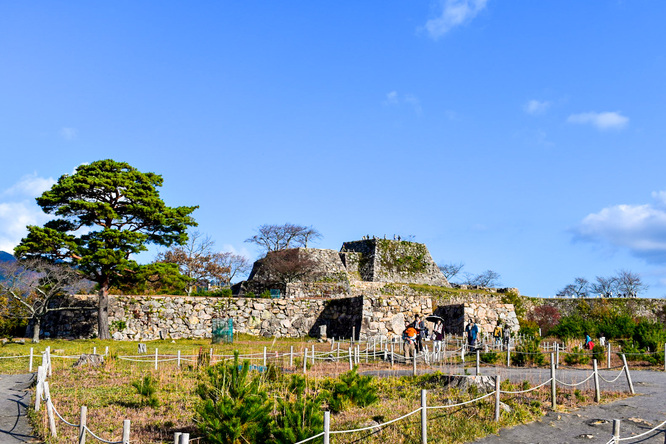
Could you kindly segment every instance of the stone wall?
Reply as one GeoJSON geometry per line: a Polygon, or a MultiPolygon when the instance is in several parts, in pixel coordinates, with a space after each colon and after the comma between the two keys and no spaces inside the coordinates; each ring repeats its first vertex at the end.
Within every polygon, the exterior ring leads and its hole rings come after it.
{"type": "MultiPolygon", "coordinates": [[[[320,325],[327,325],[327,336],[349,338],[354,331],[357,338],[379,335],[389,337],[403,333],[405,319],[412,320],[415,314],[432,314],[432,303],[429,299],[395,296],[391,297],[361,296],[334,299],[324,298],[292,299],[219,298],[168,296],[110,296],[109,321],[113,338],[117,340],[141,340],[195,338],[211,338],[212,319],[217,317],[234,319],[234,331],[259,336],[296,337],[308,336],[318,337],[320,325]]],[[[75,296],[78,305],[92,308],[85,311],[57,312],[43,324],[43,332],[48,332],[50,337],[93,337],[96,332],[96,296],[75,296]]]]}

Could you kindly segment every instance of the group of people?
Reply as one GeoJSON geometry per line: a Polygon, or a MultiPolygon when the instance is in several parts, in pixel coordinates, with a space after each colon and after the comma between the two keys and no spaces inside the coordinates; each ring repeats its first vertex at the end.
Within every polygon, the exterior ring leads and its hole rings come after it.
{"type": "Polygon", "coordinates": [[[424,341],[427,339],[432,339],[434,350],[437,351],[441,347],[441,343],[444,337],[444,326],[441,319],[436,321],[431,334],[425,323],[424,319],[417,315],[412,323],[406,322],[402,337],[403,341],[409,345],[413,345],[416,352],[422,352],[424,349],[424,341]]]}
{"type": "MultiPolygon", "coordinates": [[[[499,320],[493,331],[493,338],[496,345],[502,345],[507,348],[511,337],[511,330],[509,326],[505,324],[503,327],[499,320]]],[[[468,345],[471,350],[475,350],[477,346],[477,342],[479,334],[479,329],[476,319],[472,319],[465,327],[465,331],[467,338],[468,345]]]]}
{"type": "MultiPolygon", "coordinates": [[[[433,352],[439,352],[445,333],[444,325],[441,318],[435,322],[431,335],[423,319],[417,314],[413,322],[405,322],[405,329],[402,336],[403,341],[409,346],[412,346],[416,352],[422,352],[424,349],[424,341],[429,337],[433,342],[433,352]]],[[[511,336],[511,328],[507,325],[502,326],[499,321],[493,331],[494,344],[508,346],[511,336]]],[[[465,326],[465,332],[470,350],[476,350],[479,335],[479,327],[477,324],[477,319],[473,319],[465,326]]]]}

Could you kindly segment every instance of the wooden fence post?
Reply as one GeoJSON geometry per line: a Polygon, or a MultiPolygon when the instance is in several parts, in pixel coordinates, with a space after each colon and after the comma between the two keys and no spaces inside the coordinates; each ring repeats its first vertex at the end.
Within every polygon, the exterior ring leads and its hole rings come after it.
{"type": "Polygon", "coordinates": [[[43,392],[43,384],[45,377],[45,370],[43,366],[38,366],[37,377],[37,381],[35,393],[35,406],[34,410],[39,412],[41,399],[43,392]]]}
{"type": "Polygon", "coordinates": [[[496,390],[495,399],[495,421],[498,422],[500,418],[500,398],[501,392],[500,385],[500,378],[499,374],[497,374],[495,380],[495,392],[496,390]]]}
{"type": "Polygon", "coordinates": [[[130,442],[130,420],[126,418],[123,422],[123,430],[122,443],[125,444],[129,444],[130,442]]]}
{"type": "Polygon", "coordinates": [[[29,372],[32,373],[33,369],[33,365],[34,351],[32,347],[30,349],[29,367],[29,372]]]}
{"type": "Polygon", "coordinates": [[[291,345],[290,348],[290,357],[289,366],[290,368],[293,367],[293,358],[294,354],[293,349],[293,345],[291,345]]]}
{"type": "Polygon", "coordinates": [[[85,444],[86,438],[86,432],[87,412],[87,408],[84,404],[84,406],[81,406],[80,414],[79,437],[79,444],[85,444]]]}
{"type": "Polygon", "coordinates": [[[557,405],[557,401],[556,396],[557,396],[556,389],[556,365],[555,354],[551,353],[551,390],[551,400],[552,398],[551,405],[553,410],[555,410],[557,405]]]}
{"type": "Polygon", "coordinates": [[[57,434],[54,414],[52,402],[50,395],[50,391],[48,382],[44,380],[43,386],[44,384],[44,394],[46,398],[46,403],[47,413],[50,431],[52,437],[57,437],[57,434]]]}
{"type": "Polygon", "coordinates": [[[614,443],[619,443],[620,433],[620,425],[621,423],[619,419],[614,419],[613,422],[613,433],[614,443]]]}
{"type": "Polygon", "coordinates": [[[476,374],[477,376],[480,375],[480,352],[477,348],[476,353],[476,374]]]}
{"type": "Polygon", "coordinates": [[[507,367],[510,367],[510,343],[508,343],[507,346],[507,367]]]}
{"type": "Polygon", "coordinates": [[[599,377],[597,360],[593,359],[594,380],[595,390],[595,402],[599,403],[600,401],[600,390],[599,377]]]}
{"type": "Polygon", "coordinates": [[[427,444],[427,392],[424,388],[421,391],[421,444],[427,444]]]}
{"type": "Polygon", "coordinates": [[[267,363],[267,348],[265,345],[263,348],[263,366],[265,367],[267,363]]]}
{"type": "Polygon", "coordinates": [[[558,369],[559,367],[559,356],[560,352],[559,343],[556,343],[556,353],[555,368],[558,369]]]}
{"type": "Polygon", "coordinates": [[[324,427],[323,444],[329,444],[330,442],[330,412],[325,410],[324,415],[324,427]]]}
{"type": "Polygon", "coordinates": [[[174,432],[174,444],[180,444],[180,438],[182,434],[182,432],[174,432]]]}
{"type": "Polygon", "coordinates": [[[417,374],[417,358],[416,351],[414,351],[412,358],[412,368],[413,366],[412,372],[412,376],[416,376],[417,374]]]}
{"type": "Polygon", "coordinates": [[[307,348],[304,348],[303,351],[303,374],[306,374],[307,372],[307,348]]]}
{"type": "Polygon", "coordinates": [[[631,394],[634,395],[635,393],[633,385],[630,374],[628,365],[627,363],[625,354],[622,354],[623,366],[624,364],[625,373],[631,394]]]}
{"type": "Polygon", "coordinates": [[[607,368],[610,369],[611,367],[611,344],[609,341],[607,344],[607,368]]]}
{"type": "Polygon", "coordinates": [[[348,356],[349,366],[349,370],[352,370],[353,368],[353,364],[352,349],[351,344],[350,347],[348,349],[348,356]]]}
{"type": "Polygon", "coordinates": [[[157,370],[158,370],[158,350],[156,347],[155,352],[154,369],[157,370]]]}
{"type": "Polygon", "coordinates": [[[181,352],[179,349],[177,352],[177,365],[180,369],[181,365],[181,352]]]}
{"type": "Polygon", "coordinates": [[[180,444],[189,444],[190,438],[190,434],[188,433],[182,433],[181,437],[180,438],[180,444]]]}

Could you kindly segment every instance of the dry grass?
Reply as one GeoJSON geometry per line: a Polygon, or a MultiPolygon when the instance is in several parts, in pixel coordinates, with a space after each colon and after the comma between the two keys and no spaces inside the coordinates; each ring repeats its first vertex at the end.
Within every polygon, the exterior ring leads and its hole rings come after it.
{"type": "MultiPolygon", "coordinates": [[[[49,345],[54,352],[54,372],[50,382],[55,407],[67,421],[78,424],[81,404],[88,406],[88,427],[106,440],[120,441],[123,419],[131,419],[131,442],[136,443],[157,443],[172,442],[174,431],[189,431],[193,437],[198,437],[194,421],[194,409],[198,399],[195,393],[199,372],[190,363],[178,368],[174,362],[159,364],[159,370],[155,371],[153,362],[137,363],[113,358],[117,356],[136,354],[136,343],[106,341],[44,341],[39,344],[8,344],[0,349],[0,356],[28,354],[31,346],[35,353],[35,369],[41,361],[40,353],[49,345]],[[110,355],[102,368],[72,368],[73,360],[55,356],[73,355],[84,352],[91,353],[94,346],[102,353],[106,346],[110,347],[110,355]],[[146,406],[131,384],[146,374],[150,374],[157,380],[159,404],[156,408],[146,406]]],[[[501,400],[513,410],[503,413],[499,422],[494,422],[494,397],[461,408],[430,410],[428,414],[428,433],[432,442],[463,443],[497,431],[501,428],[535,420],[550,408],[550,392],[548,386],[525,395],[503,395],[501,400]]],[[[341,430],[367,426],[373,421],[381,423],[406,414],[420,406],[420,389],[428,389],[428,405],[444,405],[475,398],[477,393],[448,391],[437,377],[431,375],[413,378],[392,376],[377,379],[381,401],[363,409],[355,408],[332,417],[332,430],[341,430]]],[[[302,361],[295,357],[293,367],[289,368],[289,357],[274,358],[274,351],[288,352],[293,345],[295,353],[306,347],[310,350],[313,344],[318,352],[330,351],[330,345],[300,340],[259,340],[243,338],[233,344],[213,346],[215,355],[231,355],[235,348],[244,353],[257,353],[255,364],[262,364],[264,345],[269,349],[268,358],[289,372],[302,372],[302,361]]],[[[420,443],[420,413],[376,431],[335,435],[334,443],[364,442],[371,443],[420,443]]],[[[201,349],[208,354],[211,346],[209,341],[184,340],[173,343],[169,341],[153,341],[148,343],[148,359],[153,356],[155,347],[163,354],[197,355],[201,349]]],[[[75,442],[78,430],[58,421],[58,439],[48,436],[46,415],[43,411],[33,416],[39,433],[47,443],[75,442]]],[[[562,390],[557,392],[559,409],[570,409],[593,402],[593,391],[562,390]]],[[[308,369],[308,376],[314,380],[341,374],[349,370],[348,361],[337,362],[318,361],[317,365],[308,369]]],[[[0,373],[23,373],[27,371],[27,358],[0,360],[0,373]]],[[[363,358],[358,371],[387,370],[386,362],[365,363],[363,358]]],[[[461,371],[454,358],[437,368],[443,373],[461,371]]],[[[603,392],[604,402],[624,396],[623,394],[603,392]]],[[[503,381],[503,390],[518,390],[523,386],[503,381]]],[[[412,366],[395,365],[393,371],[410,371],[412,366]]],[[[525,383],[531,387],[541,382],[536,378],[525,383]]]]}

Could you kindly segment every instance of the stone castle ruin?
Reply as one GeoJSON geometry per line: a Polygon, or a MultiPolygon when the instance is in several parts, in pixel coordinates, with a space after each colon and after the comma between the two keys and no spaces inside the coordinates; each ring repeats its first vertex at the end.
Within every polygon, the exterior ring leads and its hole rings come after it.
{"type": "MultiPolygon", "coordinates": [[[[419,290],[450,288],[450,284],[441,272],[423,243],[372,238],[343,243],[341,250],[301,248],[271,252],[264,258],[256,261],[247,280],[233,286],[232,298],[168,296],[111,296],[109,314],[113,338],[119,340],[143,340],[211,337],[212,318],[232,318],[235,331],[261,336],[294,337],[309,335],[317,338],[324,329],[329,337],[364,339],[374,337],[394,338],[401,335],[406,321],[411,322],[416,314],[426,316],[432,314],[443,316],[447,333],[462,334],[466,323],[475,318],[483,331],[491,332],[498,320],[516,332],[519,328],[513,305],[499,303],[497,299],[486,301],[472,301],[465,295],[442,306],[434,306],[431,294],[419,290]],[[272,298],[268,296],[272,289],[275,297],[278,289],[281,296],[272,298]]],[[[53,337],[92,337],[95,333],[94,311],[96,296],[75,296],[76,303],[93,310],[56,312],[43,326],[53,337]]]]}
{"type": "Polygon", "coordinates": [[[426,246],[420,243],[380,239],[366,239],[343,243],[341,250],[302,248],[269,252],[266,257],[255,262],[248,280],[235,285],[233,289],[234,295],[241,296],[251,293],[257,295],[269,290],[279,290],[286,298],[310,296],[333,297],[349,297],[374,286],[372,284],[390,283],[417,284],[450,287],[449,283],[432,258],[426,246]]]}

